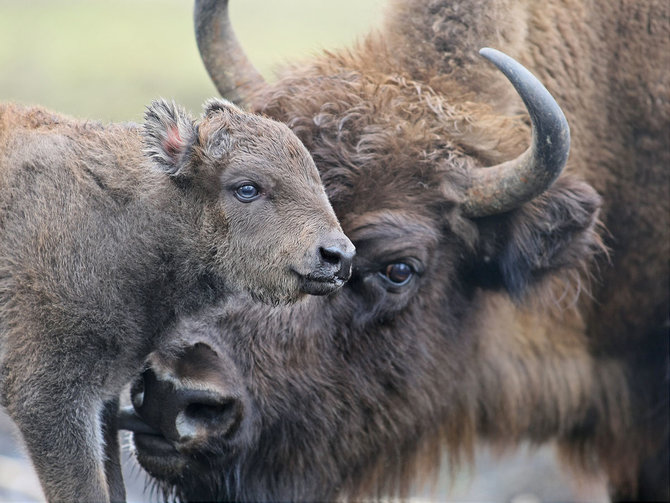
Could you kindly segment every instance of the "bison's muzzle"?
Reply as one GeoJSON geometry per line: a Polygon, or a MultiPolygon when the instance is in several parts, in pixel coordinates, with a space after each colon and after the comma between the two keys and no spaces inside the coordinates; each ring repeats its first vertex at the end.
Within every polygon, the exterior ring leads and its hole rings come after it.
{"type": "Polygon", "coordinates": [[[222,441],[230,447],[247,441],[253,429],[254,417],[253,408],[245,389],[240,383],[235,364],[206,344],[198,343],[186,349],[177,365],[169,369],[159,358],[150,356],[151,368],[145,371],[131,387],[131,400],[134,407],[125,409],[119,415],[119,427],[135,433],[135,441],[141,444],[150,444],[150,451],[175,455],[214,448],[213,439],[219,448],[222,441]]]}

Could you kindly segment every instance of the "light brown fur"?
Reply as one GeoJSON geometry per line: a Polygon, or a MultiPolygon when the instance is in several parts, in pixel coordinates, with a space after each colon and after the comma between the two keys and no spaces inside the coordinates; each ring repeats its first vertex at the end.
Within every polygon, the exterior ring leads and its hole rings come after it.
{"type": "Polygon", "coordinates": [[[150,449],[139,449],[140,460],[186,499],[205,496],[245,500],[353,498],[405,494],[418,468],[436,467],[443,447],[455,462],[467,460],[477,439],[508,445],[525,438],[537,443],[558,440],[567,459],[579,471],[605,471],[615,499],[668,499],[668,361],[669,251],[670,7],[666,2],[459,0],[397,0],[391,3],[386,26],[350,49],[332,52],[284,69],[274,84],[258,84],[247,97],[251,108],[287,123],[311,151],[344,230],[360,246],[352,281],[326,304],[315,300],[297,310],[285,310],[275,315],[237,305],[224,309],[225,319],[197,318],[179,329],[185,347],[204,339],[247,371],[242,387],[257,397],[260,440],[230,449],[213,433],[207,467],[198,472],[158,470],[150,449]],[[507,214],[472,220],[461,213],[470,171],[515,157],[528,145],[528,126],[520,101],[506,81],[476,54],[484,45],[501,49],[535,72],[564,109],[572,130],[572,150],[565,173],[546,193],[507,214]],[[389,264],[420,263],[420,272],[403,288],[383,282],[389,264]]]}

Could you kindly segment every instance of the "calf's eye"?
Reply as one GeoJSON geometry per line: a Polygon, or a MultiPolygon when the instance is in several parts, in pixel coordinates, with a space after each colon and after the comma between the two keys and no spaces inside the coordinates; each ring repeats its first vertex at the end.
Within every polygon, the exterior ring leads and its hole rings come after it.
{"type": "Polygon", "coordinates": [[[236,188],[234,192],[235,196],[239,201],[244,202],[250,202],[256,199],[261,195],[258,189],[254,184],[248,183],[244,183],[236,188]]]}
{"type": "Polygon", "coordinates": [[[389,264],[379,273],[382,274],[386,280],[397,286],[405,285],[409,282],[415,272],[412,267],[402,262],[389,264]]]}

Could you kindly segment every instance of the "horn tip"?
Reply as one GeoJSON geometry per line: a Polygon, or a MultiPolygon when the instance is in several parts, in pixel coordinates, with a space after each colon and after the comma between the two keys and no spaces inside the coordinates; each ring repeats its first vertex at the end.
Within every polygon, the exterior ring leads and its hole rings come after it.
{"type": "Polygon", "coordinates": [[[502,70],[502,66],[509,67],[517,62],[512,58],[503,52],[499,50],[492,48],[488,47],[484,47],[479,50],[479,54],[486,59],[492,63],[497,67],[502,70]]]}

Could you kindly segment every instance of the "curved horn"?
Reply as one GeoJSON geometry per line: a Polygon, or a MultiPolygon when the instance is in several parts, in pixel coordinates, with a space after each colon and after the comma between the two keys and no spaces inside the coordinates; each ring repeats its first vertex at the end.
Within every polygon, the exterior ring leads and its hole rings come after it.
{"type": "Polygon", "coordinates": [[[228,11],[228,0],[196,0],[194,8],[194,21],[197,43],[201,57],[208,72],[218,90],[222,96],[237,104],[244,105],[251,94],[265,84],[264,79],[249,60],[238,41],[230,22],[228,11]]]}
{"type": "Polygon", "coordinates": [[[495,49],[483,48],[479,53],[491,62],[507,77],[521,97],[531,118],[532,128],[532,145],[517,158],[491,167],[474,170],[471,174],[471,182],[463,208],[463,213],[470,217],[480,217],[509,211],[534,198],[549,188],[563,170],[568,157],[570,146],[570,135],[568,123],[561,109],[547,90],[530,72],[514,59],[495,49]]]}

